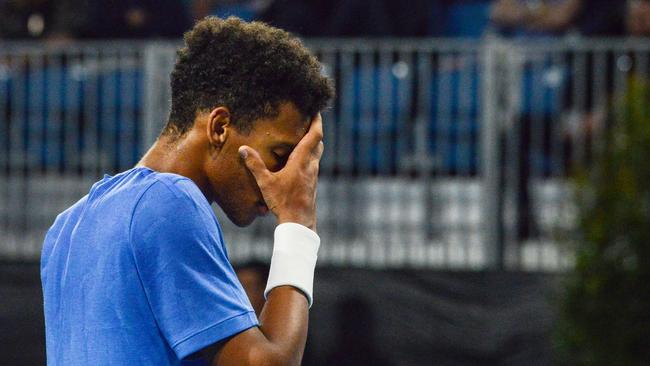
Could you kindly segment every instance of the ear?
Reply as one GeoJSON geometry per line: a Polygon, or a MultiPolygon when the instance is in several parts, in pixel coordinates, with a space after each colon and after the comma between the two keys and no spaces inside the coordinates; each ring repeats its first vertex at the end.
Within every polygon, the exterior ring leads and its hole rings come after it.
{"type": "Polygon", "coordinates": [[[206,131],[210,145],[219,148],[224,144],[228,136],[228,133],[231,121],[231,115],[229,111],[226,107],[221,106],[213,109],[208,116],[207,131],[206,131]]]}

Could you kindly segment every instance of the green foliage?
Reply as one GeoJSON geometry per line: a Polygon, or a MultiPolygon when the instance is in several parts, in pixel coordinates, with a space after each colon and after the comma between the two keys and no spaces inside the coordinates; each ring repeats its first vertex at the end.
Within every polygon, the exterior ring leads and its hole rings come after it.
{"type": "Polygon", "coordinates": [[[576,262],[574,271],[569,274],[561,307],[556,338],[561,364],[582,365],[650,365],[650,89],[646,83],[631,81],[625,97],[616,102],[616,111],[612,114],[595,158],[589,170],[585,169],[576,177],[579,212],[580,242],[575,248],[576,262]]]}

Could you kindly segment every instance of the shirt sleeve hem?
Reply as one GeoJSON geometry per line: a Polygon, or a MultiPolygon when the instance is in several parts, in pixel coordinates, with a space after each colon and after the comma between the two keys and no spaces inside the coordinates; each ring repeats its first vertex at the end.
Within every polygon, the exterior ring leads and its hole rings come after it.
{"type": "Polygon", "coordinates": [[[258,325],[258,321],[253,311],[249,311],[222,321],[196,333],[176,343],[172,348],[180,360],[210,345],[232,336],[250,328],[258,325]]]}

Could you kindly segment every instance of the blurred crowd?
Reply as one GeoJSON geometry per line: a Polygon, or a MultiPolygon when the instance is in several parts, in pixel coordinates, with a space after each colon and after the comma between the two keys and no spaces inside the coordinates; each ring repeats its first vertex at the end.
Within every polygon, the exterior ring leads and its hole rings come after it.
{"type": "Polygon", "coordinates": [[[539,37],[572,34],[590,36],[650,35],[650,0],[412,0],[407,2],[394,0],[106,0],[1,0],[0,5],[0,39],[45,39],[52,40],[118,38],[178,38],[195,20],[210,15],[224,17],[232,15],[248,20],[261,20],[303,36],[312,37],[422,37],[449,36],[478,37],[491,32],[514,37],[539,37]]]}
{"type": "Polygon", "coordinates": [[[620,0],[616,1],[606,0],[496,0],[492,8],[491,19],[500,29],[507,29],[517,35],[560,35],[568,33],[573,33],[584,36],[619,36],[627,34],[635,36],[645,36],[650,35],[650,0],[620,0]]]}

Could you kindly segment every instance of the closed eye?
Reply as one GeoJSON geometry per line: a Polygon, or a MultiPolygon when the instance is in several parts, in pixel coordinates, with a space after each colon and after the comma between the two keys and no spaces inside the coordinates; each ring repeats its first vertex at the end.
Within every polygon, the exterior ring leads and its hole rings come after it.
{"type": "Polygon", "coordinates": [[[290,143],[283,142],[276,145],[270,149],[271,155],[277,163],[277,170],[282,169],[286,164],[292,152],[295,147],[296,146],[290,143]]]}
{"type": "Polygon", "coordinates": [[[282,168],[285,165],[288,158],[288,154],[281,154],[274,151],[272,153],[274,158],[278,163],[282,168]]]}

